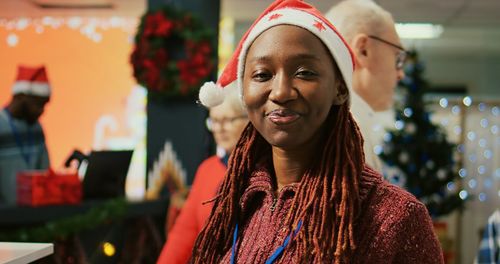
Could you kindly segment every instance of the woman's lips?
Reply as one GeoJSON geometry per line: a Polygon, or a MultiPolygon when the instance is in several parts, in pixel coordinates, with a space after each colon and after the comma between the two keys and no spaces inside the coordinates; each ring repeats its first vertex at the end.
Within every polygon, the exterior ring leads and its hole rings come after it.
{"type": "Polygon", "coordinates": [[[273,123],[277,125],[284,125],[289,124],[297,120],[300,116],[298,113],[291,110],[285,109],[278,109],[270,112],[266,114],[266,117],[273,123]]]}

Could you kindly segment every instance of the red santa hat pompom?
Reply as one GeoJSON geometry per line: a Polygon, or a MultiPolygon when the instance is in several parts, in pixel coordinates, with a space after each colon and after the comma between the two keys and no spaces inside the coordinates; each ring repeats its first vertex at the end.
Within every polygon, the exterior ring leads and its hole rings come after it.
{"type": "Polygon", "coordinates": [[[309,31],[321,40],[328,49],[340,70],[347,87],[349,91],[352,90],[352,75],[354,68],[354,61],[353,54],[344,39],[332,24],[316,9],[312,6],[300,0],[277,0],[266,9],[252,25],[242,38],[238,46],[229,62],[223,71],[216,84],[208,88],[206,83],[200,91],[200,100],[203,105],[210,107],[220,104],[223,100],[224,93],[219,92],[225,87],[236,82],[241,96],[242,90],[242,82],[246,55],[249,48],[255,39],[263,32],[272,27],[279,25],[292,25],[300,27],[309,31]]]}
{"type": "Polygon", "coordinates": [[[21,94],[34,95],[44,97],[50,97],[51,91],[45,67],[43,66],[36,67],[22,66],[18,66],[18,70],[16,80],[13,85],[12,90],[12,94],[21,94]]]}

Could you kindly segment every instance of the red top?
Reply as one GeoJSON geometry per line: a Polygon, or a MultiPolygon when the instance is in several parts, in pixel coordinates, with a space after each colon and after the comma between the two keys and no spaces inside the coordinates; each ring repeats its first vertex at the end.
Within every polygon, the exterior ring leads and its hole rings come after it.
{"type": "Polygon", "coordinates": [[[226,167],[217,156],[212,156],[201,163],[197,171],[187,200],[179,216],[176,220],[174,225],[168,235],[166,243],[163,248],[157,263],[166,264],[183,264],[187,263],[191,255],[193,245],[199,233],[210,215],[213,203],[208,203],[202,206],[202,202],[213,199],[226,172],[226,167]]]}
{"type": "MultiPolygon", "coordinates": [[[[396,186],[390,184],[383,180],[380,174],[366,166],[360,184],[360,198],[362,211],[354,224],[354,239],[357,247],[349,263],[368,263],[372,264],[393,263],[417,264],[444,263],[442,252],[439,243],[433,230],[431,219],[424,205],[409,193],[396,186]]],[[[248,215],[245,221],[239,224],[240,228],[237,245],[236,263],[264,263],[283,242],[284,238],[288,235],[284,225],[284,221],[298,187],[299,183],[284,186],[274,201],[273,195],[275,188],[270,174],[266,168],[261,167],[252,174],[249,180],[249,184],[241,198],[240,203],[242,214],[248,215]]],[[[296,263],[297,252],[285,249],[283,255],[276,261],[280,263],[296,263]]],[[[229,263],[231,252],[229,247],[221,263],[229,263]]],[[[308,228],[305,221],[301,230],[308,228]]]]}

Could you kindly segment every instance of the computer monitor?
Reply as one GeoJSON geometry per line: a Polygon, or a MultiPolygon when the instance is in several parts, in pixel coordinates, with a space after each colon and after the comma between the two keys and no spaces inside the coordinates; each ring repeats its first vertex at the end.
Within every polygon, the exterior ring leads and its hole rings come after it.
{"type": "Polygon", "coordinates": [[[111,151],[107,150],[105,151],[92,151],[88,159],[88,164],[83,181],[83,199],[88,200],[121,197],[125,195],[125,184],[127,173],[129,168],[133,150],[127,150],[111,151]]]}

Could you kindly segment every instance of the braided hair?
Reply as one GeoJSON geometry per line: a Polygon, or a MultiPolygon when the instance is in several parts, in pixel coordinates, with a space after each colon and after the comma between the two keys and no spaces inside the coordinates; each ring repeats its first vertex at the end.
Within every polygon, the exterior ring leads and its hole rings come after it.
{"type": "MultiPolygon", "coordinates": [[[[360,131],[349,110],[349,101],[340,105],[336,105],[332,107],[323,127],[326,131],[325,141],[321,150],[321,158],[314,161],[303,176],[285,221],[290,231],[301,219],[305,225],[290,245],[290,251],[295,250],[298,256],[298,263],[308,262],[319,263],[327,262],[344,263],[355,248],[353,233],[353,222],[359,207],[359,185],[361,174],[364,164],[363,141],[360,131]]],[[[228,170],[221,186],[209,219],[196,240],[193,251],[192,258],[192,263],[219,263],[224,255],[230,248],[236,222],[240,222],[240,212],[239,201],[247,186],[249,177],[260,157],[271,154],[271,147],[257,131],[250,122],[243,132],[241,137],[229,159],[228,170]]],[[[339,78],[341,92],[348,92],[344,81],[339,78]]],[[[336,76],[341,76],[338,68],[334,67],[337,72],[336,76]]]]}

